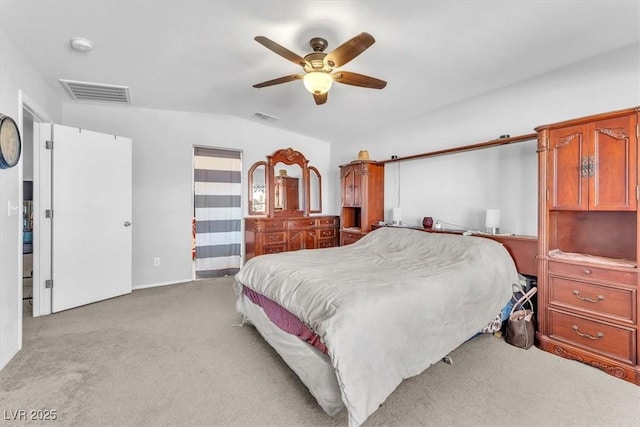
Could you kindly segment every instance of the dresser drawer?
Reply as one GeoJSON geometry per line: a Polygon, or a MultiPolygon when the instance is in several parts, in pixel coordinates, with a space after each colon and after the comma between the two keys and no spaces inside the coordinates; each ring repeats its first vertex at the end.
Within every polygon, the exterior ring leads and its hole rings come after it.
{"type": "Polygon", "coordinates": [[[340,240],[341,240],[340,244],[344,246],[345,245],[351,244],[357,241],[364,236],[364,234],[355,232],[343,231],[341,232],[340,233],[340,240]]]}
{"type": "Polygon", "coordinates": [[[275,221],[260,221],[260,225],[261,225],[263,230],[267,231],[272,230],[284,230],[285,228],[286,222],[283,220],[277,220],[275,221]]]}
{"type": "Polygon", "coordinates": [[[566,342],[618,360],[628,364],[634,364],[636,356],[635,351],[635,330],[631,328],[617,327],[592,320],[563,313],[553,310],[549,310],[549,322],[550,332],[549,336],[557,340],[566,342]]]}
{"type": "Polygon", "coordinates": [[[283,230],[283,232],[273,232],[265,233],[261,236],[263,236],[263,244],[266,245],[277,243],[285,243],[286,241],[286,234],[283,230]]]}
{"type": "Polygon", "coordinates": [[[329,218],[320,218],[316,221],[318,221],[318,226],[321,227],[336,227],[338,224],[338,218],[336,217],[333,217],[329,218]]]}
{"type": "Polygon", "coordinates": [[[271,254],[283,252],[286,252],[287,250],[286,244],[278,244],[276,245],[265,245],[263,248],[263,254],[271,254]]]}
{"type": "Polygon", "coordinates": [[[635,324],[637,314],[636,305],[636,290],[629,288],[620,288],[583,282],[554,276],[549,276],[549,300],[550,304],[593,313],[629,322],[635,324]]]}
{"type": "Polygon", "coordinates": [[[316,220],[314,219],[304,218],[306,219],[292,219],[288,220],[288,228],[289,230],[300,229],[305,229],[314,228],[316,225],[316,220]]]}
{"type": "Polygon", "coordinates": [[[331,239],[325,239],[319,240],[318,244],[318,248],[325,248],[334,247],[336,246],[336,242],[335,238],[331,239]]]}
{"type": "Polygon", "coordinates": [[[631,286],[635,286],[637,278],[637,273],[632,271],[621,271],[604,268],[558,262],[549,261],[548,266],[549,274],[558,275],[592,281],[600,281],[617,283],[631,286]]]}
{"type": "Polygon", "coordinates": [[[318,232],[320,238],[335,238],[337,234],[335,233],[337,233],[336,229],[332,228],[329,228],[325,229],[319,229],[318,232]]]}

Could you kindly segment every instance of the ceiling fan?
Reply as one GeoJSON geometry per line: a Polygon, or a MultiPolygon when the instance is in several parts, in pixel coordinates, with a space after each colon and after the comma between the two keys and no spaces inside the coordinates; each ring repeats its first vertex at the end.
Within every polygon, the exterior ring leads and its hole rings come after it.
{"type": "Polygon", "coordinates": [[[330,53],[323,53],[329,44],[325,39],[317,37],[310,39],[310,45],[314,52],[302,57],[264,36],[255,37],[256,41],[277,54],[298,65],[302,66],[305,74],[294,74],[281,77],[253,85],[255,89],[289,82],[302,79],[306,89],[312,93],[316,104],[320,105],[326,103],[328,92],[332,85],[333,81],[344,84],[367,88],[382,89],[386,86],[387,82],[376,78],[352,72],[335,70],[351,61],[372,45],[376,41],[370,34],[363,32],[338,47],[330,53]]]}

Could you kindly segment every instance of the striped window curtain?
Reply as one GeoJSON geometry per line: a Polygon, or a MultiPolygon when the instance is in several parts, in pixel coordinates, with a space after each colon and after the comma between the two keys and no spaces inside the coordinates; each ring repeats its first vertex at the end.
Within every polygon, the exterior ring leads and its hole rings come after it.
{"type": "Polygon", "coordinates": [[[237,151],[195,147],[194,152],[194,184],[195,262],[196,278],[208,278],[235,274],[239,269],[241,262],[241,222],[242,218],[241,205],[241,153],[237,151]]]}

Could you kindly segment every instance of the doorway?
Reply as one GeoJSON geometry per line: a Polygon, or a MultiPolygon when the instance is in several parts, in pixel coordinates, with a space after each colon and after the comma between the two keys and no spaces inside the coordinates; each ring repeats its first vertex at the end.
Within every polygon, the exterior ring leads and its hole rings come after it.
{"type": "Polygon", "coordinates": [[[20,92],[22,108],[19,117],[23,130],[24,155],[19,190],[23,193],[23,181],[32,165],[32,192],[31,215],[25,215],[23,194],[20,201],[23,207],[23,234],[21,240],[25,240],[25,228],[29,228],[31,235],[31,260],[25,254],[19,258],[24,279],[19,294],[23,297],[21,319],[30,311],[34,317],[45,315],[131,292],[131,170],[131,139],[54,124],[46,120],[44,115],[38,114],[26,97],[20,92]],[[31,291],[24,289],[30,278],[32,285],[31,291]],[[95,197],[95,189],[100,189],[100,197],[95,197]],[[29,274],[29,260],[32,266],[29,274]]]}
{"type": "Polygon", "coordinates": [[[41,312],[40,296],[34,287],[35,279],[38,275],[39,257],[40,253],[35,247],[41,231],[37,225],[34,194],[38,192],[38,179],[39,175],[36,169],[36,159],[34,154],[35,140],[35,124],[45,123],[49,120],[47,114],[38,108],[24,93],[20,92],[19,96],[22,107],[20,111],[19,119],[22,131],[22,175],[21,179],[22,229],[22,288],[21,296],[22,300],[22,317],[38,316],[49,313],[41,312]]]}
{"type": "MultiPolygon", "coordinates": [[[[22,248],[23,260],[23,293],[22,297],[23,305],[23,316],[33,316],[33,180],[26,172],[27,166],[23,165],[25,170],[23,180],[23,219],[22,223],[23,227],[23,244],[22,248]]],[[[27,155],[26,149],[22,151],[26,156],[22,159],[26,163],[33,158],[27,155]]]]}
{"type": "Polygon", "coordinates": [[[241,206],[242,194],[241,179],[242,175],[241,160],[241,152],[231,150],[200,147],[194,147],[194,183],[193,244],[194,274],[196,279],[225,276],[237,273],[241,264],[242,227],[242,215],[241,206]]]}

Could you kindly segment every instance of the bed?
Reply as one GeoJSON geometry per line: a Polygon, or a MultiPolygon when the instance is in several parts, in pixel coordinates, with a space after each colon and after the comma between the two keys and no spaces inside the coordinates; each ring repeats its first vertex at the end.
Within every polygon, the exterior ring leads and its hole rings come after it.
{"type": "Polygon", "coordinates": [[[237,296],[236,307],[244,322],[252,324],[297,374],[326,413],[334,415],[346,407],[350,427],[359,426],[374,412],[404,379],[417,375],[475,335],[499,314],[512,295],[512,285],[520,280],[513,260],[502,244],[482,237],[430,233],[409,229],[383,227],[369,233],[354,244],[334,248],[307,250],[259,256],[248,261],[237,274],[234,286],[237,296]]]}

